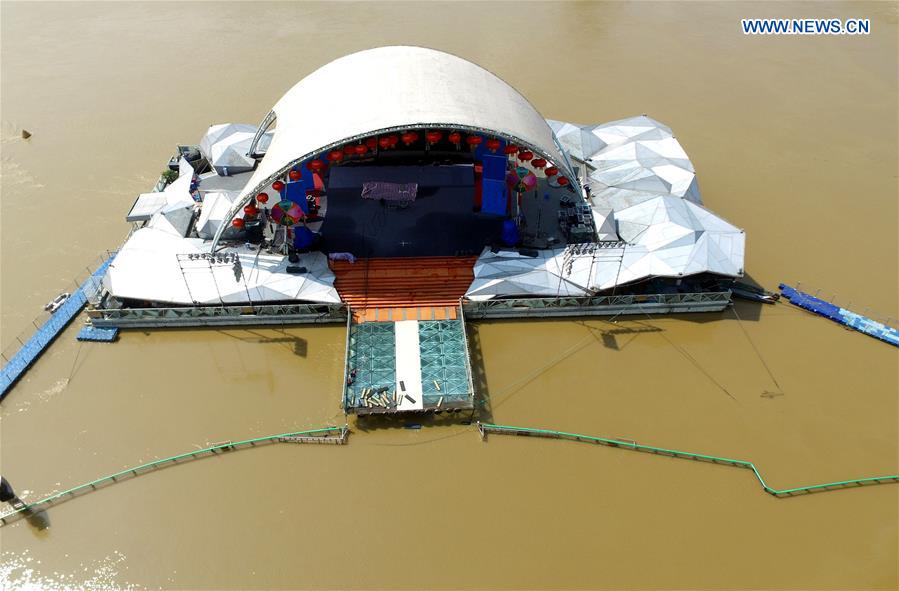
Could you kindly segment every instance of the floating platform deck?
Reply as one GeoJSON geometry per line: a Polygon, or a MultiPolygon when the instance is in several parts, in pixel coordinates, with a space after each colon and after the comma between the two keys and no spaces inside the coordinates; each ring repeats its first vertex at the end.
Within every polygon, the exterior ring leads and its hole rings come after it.
{"type": "Polygon", "coordinates": [[[460,318],[453,320],[402,320],[395,322],[366,322],[349,324],[344,396],[344,408],[346,412],[362,415],[400,413],[407,412],[455,412],[473,408],[473,385],[464,324],[459,311],[460,318]]]}
{"type": "Polygon", "coordinates": [[[0,401],[4,398],[12,386],[27,370],[65,328],[81,311],[87,302],[88,298],[96,293],[100,282],[115,254],[111,253],[92,273],[65,302],[62,306],[43,323],[37,329],[29,339],[25,342],[7,362],[0,373],[0,401]]]}
{"type": "Polygon", "coordinates": [[[784,284],[780,284],[779,288],[790,303],[862,333],[873,337],[895,346],[899,346],[899,330],[828,302],[784,284]]]}
{"type": "Polygon", "coordinates": [[[118,339],[119,329],[114,327],[108,328],[96,327],[88,325],[83,327],[75,338],[79,341],[98,342],[114,342],[118,339]]]}

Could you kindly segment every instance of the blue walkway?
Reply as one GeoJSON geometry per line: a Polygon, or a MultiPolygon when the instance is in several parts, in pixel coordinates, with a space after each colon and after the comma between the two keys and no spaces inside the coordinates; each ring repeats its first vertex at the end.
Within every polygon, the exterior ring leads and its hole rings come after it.
{"type": "Polygon", "coordinates": [[[846,309],[837,306],[784,284],[778,286],[790,303],[862,333],[899,347],[899,330],[846,309]]]}
{"type": "Polygon", "coordinates": [[[0,401],[4,398],[15,383],[84,307],[87,301],[86,290],[96,288],[97,282],[101,280],[113,258],[113,252],[69,298],[59,309],[46,320],[31,337],[16,353],[3,368],[0,374],[0,401]]]}

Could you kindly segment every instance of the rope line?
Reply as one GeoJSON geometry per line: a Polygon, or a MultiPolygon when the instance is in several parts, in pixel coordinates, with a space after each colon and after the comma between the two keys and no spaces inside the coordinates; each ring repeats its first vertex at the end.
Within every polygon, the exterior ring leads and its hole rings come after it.
{"type": "Polygon", "coordinates": [[[0,527],[7,525],[19,519],[42,509],[77,496],[98,490],[100,486],[120,482],[122,478],[135,477],[148,472],[143,471],[158,468],[166,464],[176,465],[179,460],[196,459],[244,447],[263,443],[284,442],[303,442],[302,439],[296,440],[292,438],[304,438],[308,441],[314,438],[329,442],[344,443],[348,431],[347,427],[328,427],[312,430],[284,433],[232,442],[227,442],[149,462],[105,476],[44,498],[33,503],[24,503],[13,510],[0,516],[0,527]],[[337,432],[339,437],[330,437],[337,432]]]}
{"type": "Polygon", "coordinates": [[[899,474],[861,478],[785,489],[777,489],[768,485],[755,465],[748,461],[695,453],[644,445],[631,441],[603,437],[599,437],[552,430],[481,423],[477,424],[483,438],[488,433],[502,434],[529,435],[578,441],[598,444],[625,449],[665,455],[682,459],[698,460],[744,468],[752,470],[764,491],[778,498],[804,493],[821,492],[849,487],[876,484],[899,483],[899,474]]]}
{"type": "Polygon", "coordinates": [[[782,393],[783,391],[777,379],[754,342],[743,324],[742,320],[737,311],[735,306],[731,308],[744,335],[754,351],[759,360],[766,370],[777,389],[777,392],[782,393]]]}

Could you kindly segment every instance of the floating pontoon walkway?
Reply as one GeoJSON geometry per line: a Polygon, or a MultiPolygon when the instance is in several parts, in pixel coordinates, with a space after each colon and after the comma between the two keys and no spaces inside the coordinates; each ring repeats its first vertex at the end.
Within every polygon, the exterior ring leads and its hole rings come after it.
{"type": "Polygon", "coordinates": [[[490,433],[495,434],[529,436],[563,439],[609,446],[624,449],[651,453],[678,458],[721,464],[752,470],[764,491],[778,498],[783,497],[816,492],[822,492],[867,485],[894,483],[899,482],[899,474],[864,478],[786,489],[776,489],[768,485],[752,462],[643,445],[629,440],[599,437],[551,430],[482,423],[478,422],[478,427],[483,439],[490,433]]]}
{"type": "Polygon", "coordinates": [[[75,338],[79,341],[100,342],[113,342],[117,340],[119,332],[119,329],[115,327],[96,327],[89,325],[83,327],[75,338]]]}
{"type": "Polygon", "coordinates": [[[100,281],[116,253],[111,253],[106,259],[78,288],[55,313],[50,316],[37,330],[5,364],[0,375],[0,401],[4,398],[13,384],[18,380],[53,341],[82,309],[87,302],[88,296],[96,293],[100,281]]]}
{"type": "Polygon", "coordinates": [[[807,310],[862,333],[899,347],[899,330],[828,302],[784,284],[780,284],[779,287],[783,294],[792,304],[807,310]]]}
{"type": "Polygon", "coordinates": [[[150,462],[112,474],[55,494],[30,504],[23,503],[10,512],[0,515],[0,526],[7,525],[29,515],[71,499],[100,489],[106,486],[149,473],[161,468],[215,455],[220,455],[231,451],[273,443],[309,443],[342,445],[346,443],[349,431],[345,426],[285,433],[233,442],[229,441],[223,442],[204,448],[150,462]]]}

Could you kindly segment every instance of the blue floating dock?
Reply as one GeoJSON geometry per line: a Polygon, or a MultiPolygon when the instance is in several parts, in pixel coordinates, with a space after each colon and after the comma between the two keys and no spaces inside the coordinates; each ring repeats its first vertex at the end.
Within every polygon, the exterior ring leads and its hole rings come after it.
{"type": "Polygon", "coordinates": [[[101,342],[113,342],[118,339],[119,329],[115,327],[104,327],[84,326],[76,337],[78,341],[101,342]]]}
{"type": "Polygon", "coordinates": [[[828,302],[784,284],[780,284],[779,287],[783,294],[792,304],[807,310],[862,333],[899,347],[899,330],[828,302]]]}
{"type": "Polygon", "coordinates": [[[114,256],[113,252],[79,287],[56,312],[51,315],[22,346],[3,367],[0,373],[0,401],[4,398],[10,389],[17,381],[84,307],[87,302],[87,291],[96,288],[97,282],[101,280],[114,256]]]}

